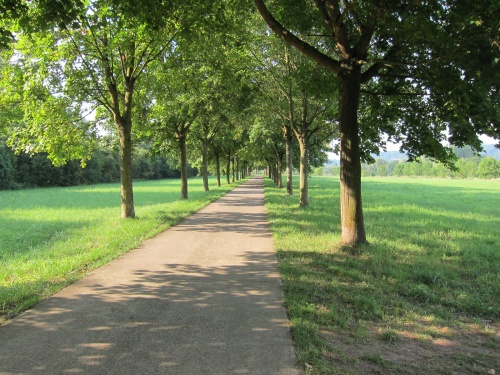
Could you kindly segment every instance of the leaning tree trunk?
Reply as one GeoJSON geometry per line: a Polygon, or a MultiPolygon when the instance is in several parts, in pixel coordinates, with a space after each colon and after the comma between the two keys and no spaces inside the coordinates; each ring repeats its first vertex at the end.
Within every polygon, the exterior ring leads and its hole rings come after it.
{"type": "Polygon", "coordinates": [[[132,151],[131,122],[121,121],[117,126],[119,132],[120,144],[120,180],[121,202],[121,218],[135,218],[132,175],[132,151]]]}
{"type": "Polygon", "coordinates": [[[308,160],[308,141],[302,138],[299,140],[300,154],[299,179],[299,196],[300,206],[309,206],[308,181],[308,167],[309,169],[308,160]]]}
{"type": "Polygon", "coordinates": [[[181,200],[188,199],[188,188],[187,165],[187,156],[186,143],[186,139],[185,135],[178,135],[177,141],[179,142],[179,146],[181,155],[181,193],[180,198],[181,200]]]}
{"type": "Polygon", "coordinates": [[[357,111],[360,93],[360,74],[359,67],[356,67],[350,75],[341,78],[340,99],[339,105],[340,113],[340,140],[341,150],[340,173],[341,216],[342,238],[341,240],[344,245],[354,246],[366,242],[366,235],[363,216],[361,193],[361,164],[360,149],[359,126],[357,118],[357,111]]]}
{"type": "Polygon", "coordinates": [[[202,148],[202,171],[204,190],[205,192],[209,191],[208,174],[208,146],[206,141],[203,141],[202,148]]]}

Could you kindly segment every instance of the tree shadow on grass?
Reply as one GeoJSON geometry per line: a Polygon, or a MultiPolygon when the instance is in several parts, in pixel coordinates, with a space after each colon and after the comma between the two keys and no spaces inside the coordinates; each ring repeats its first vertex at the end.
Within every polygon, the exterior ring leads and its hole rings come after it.
{"type": "Polygon", "coordinates": [[[296,201],[283,196],[277,189],[270,189],[266,202],[279,206],[279,211],[270,213],[273,228],[284,238],[278,246],[281,271],[287,304],[301,363],[311,363],[318,373],[337,371],[349,373],[402,373],[415,374],[482,373],[500,366],[500,360],[497,354],[500,349],[500,255],[494,245],[500,241],[496,227],[500,227],[500,219],[496,213],[500,198],[495,192],[483,190],[478,201],[477,188],[426,186],[420,181],[396,188],[392,183],[364,182],[365,221],[371,245],[364,248],[361,255],[353,256],[330,244],[315,242],[315,236],[330,233],[333,238],[340,232],[338,211],[338,188],[319,181],[311,195],[311,207],[298,209],[296,201]],[[285,233],[292,237],[301,232],[308,240],[298,243],[286,241],[285,233]]]}
{"type": "Polygon", "coordinates": [[[280,253],[280,271],[282,275],[286,302],[293,327],[293,337],[298,347],[299,359],[319,369],[317,373],[328,373],[327,368],[362,374],[368,373],[411,374],[485,373],[492,368],[499,368],[500,330],[498,292],[487,295],[484,286],[480,292],[473,280],[463,282],[462,277],[473,277],[470,273],[466,275],[451,272],[459,265],[450,264],[431,270],[424,264],[417,266],[413,263],[402,263],[390,256],[382,257],[368,253],[362,256],[334,253],[320,253],[309,251],[288,250],[280,253]]]}

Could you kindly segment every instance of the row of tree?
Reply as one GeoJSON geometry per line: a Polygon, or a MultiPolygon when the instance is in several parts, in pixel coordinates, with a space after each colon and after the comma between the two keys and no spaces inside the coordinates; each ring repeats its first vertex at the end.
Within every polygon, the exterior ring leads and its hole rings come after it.
{"type": "Polygon", "coordinates": [[[182,181],[181,198],[187,199],[187,164],[199,165],[208,191],[208,173],[211,168],[220,185],[222,168],[229,182],[231,171],[246,173],[251,166],[268,166],[279,185],[286,170],[286,192],[291,195],[294,160],[300,172],[299,194],[301,206],[309,205],[307,173],[312,165],[319,165],[332,139],[338,139],[340,156],[342,243],[354,246],[366,242],[361,195],[361,163],[388,141],[398,142],[411,160],[424,156],[452,165],[455,156],[450,148],[443,146],[444,137],[454,146],[470,145],[476,151],[481,148],[477,133],[499,138],[499,39],[497,23],[500,6],[496,0],[476,2],[466,0],[426,1],[371,1],[307,0],[246,1],[224,0],[188,2],[177,0],[109,0],[69,1],[22,0],[0,3],[0,43],[5,47],[0,58],[0,129],[12,149],[29,154],[44,152],[56,166],[76,158],[85,166],[103,135],[115,137],[119,150],[122,218],[134,218],[133,184],[133,143],[148,142],[152,152],[178,161],[182,181]]]}
{"type": "MultiPolygon", "coordinates": [[[[474,178],[489,179],[500,178],[500,161],[490,157],[473,157],[469,158],[460,158],[455,165],[456,169],[447,168],[444,164],[440,163],[424,158],[417,161],[409,162],[403,160],[387,161],[383,159],[376,159],[374,163],[370,164],[366,163],[362,163],[362,175],[365,177],[372,177],[376,176],[383,177],[391,176],[398,177],[404,176],[411,177],[428,177],[451,178],[474,178]]],[[[330,165],[314,168],[314,174],[319,175],[338,176],[341,167],[330,165]]]]}

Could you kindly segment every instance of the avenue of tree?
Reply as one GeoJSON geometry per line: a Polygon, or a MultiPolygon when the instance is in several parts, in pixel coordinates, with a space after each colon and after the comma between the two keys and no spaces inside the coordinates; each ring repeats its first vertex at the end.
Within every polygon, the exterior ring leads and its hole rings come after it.
{"type": "Polygon", "coordinates": [[[224,173],[227,181],[247,175],[251,166],[266,166],[281,188],[282,171],[286,172],[286,193],[292,195],[292,169],[299,168],[299,205],[308,206],[308,172],[324,163],[332,141],[339,141],[340,158],[342,243],[353,247],[366,242],[361,193],[362,162],[385,147],[386,141],[396,141],[411,160],[424,156],[452,167],[456,156],[447,144],[481,151],[480,134],[500,139],[499,115],[500,41],[499,32],[500,4],[496,1],[444,0],[361,1],[351,0],[223,0],[194,2],[149,0],[138,2],[127,0],[34,0],[0,1],[0,135],[14,151],[27,154],[45,153],[56,166],[77,159],[84,167],[104,137],[114,139],[119,150],[122,218],[135,218],[132,177],[134,144],[147,144],[151,154],[169,156],[181,173],[181,199],[188,199],[188,163],[201,169],[205,190],[209,189],[208,172],[215,174],[219,185],[224,173]]]}

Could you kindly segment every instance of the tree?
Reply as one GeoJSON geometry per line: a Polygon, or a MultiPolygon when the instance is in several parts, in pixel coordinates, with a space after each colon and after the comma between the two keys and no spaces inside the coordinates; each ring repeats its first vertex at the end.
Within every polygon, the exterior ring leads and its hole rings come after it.
{"type": "MultiPolygon", "coordinates": [[[[50,34],[39,34],[57,37],[46,55],[47,59],[55,58],[53,66],[49,70],[55,82],[59,81],[62,91],[52,92],[53,102],[59,103],[59,109],[66,107],[73,109],[73,104],[79,102],[83,108],[91,106],[91,110],[103,108],[113,122],[120,139],[120,158],[122,210],[122,217],[134,217],[135,213],[133,200],[132,177],[132,132],[134,119],[138,117],[135,113],[136,103],[137,83],[150,73],[149,66],[160,57],[165,57],[174,40],[182,34],[195,34],[203,23],[218,21],[213,9],[218,10],[217,5],[209,2],[200,2],[194,7],[181,1],[172,1],[146,0],[139,3],[132,1],[96,0],[84,3],[77,0],[68,2],[55,1],[54,6],[72,10],[74,5],[79,12],[62,12],[65,17],[58,17],[57,27],[52,28],[50,34]],[[73,102],[61,103],[63,99],[72,98],[73,102]]],[[[26,7],[35,15],[46,8],[51,10],[53,6],[45,6],[43,1],[35,1],[26,7]]],[[[34,41],[44,40],[42,36],[34,41]]],[[[53,139],[60,139],[56,134],[53,139]]],[[[62,141],[63,146],[69,143],[62,141]]]]}
{"type": "Polygon", "coordinates": [[[336,123],[331,120],[333,117],[330,112],[331,108],[331,103],[323,98],[313,100],[309,96],[309,92],[304,88],[301,93],[302,98],[300,105],[294,105],[294,108],[300,109],[300,116],[295,116],[292,124],[292,128],[298,142],[300,150],[300,158],[299,173],[300,179],[299,184],[300,206],[309,206],[308,177],[310,165],[309,161],[311,156],[310,151],[315,142],[317,146],[326,145],[331,141],[335,133],[336,123]]]}
{"type": "Polygon", "coordinates": [[[293,195],[293,145],[294,141],[293,124],[294,117],[293,112],[293,89],[292,64],[289,57],[289,47],[277,38],[273,37],[267,37],[266,32],[255,26],[253,29],[255,33],[252,49],[252,58],[255,62],[258,73],[255,78],[259,87],[260,101],[256,111],[273,118],[272,124],[281,128],[285,140],[286,180],[286,190],[288,195],[293,195]]]}
{"type": "Polygon", "coordinates": [[[254,0],[259,12],[270,28],[287,42],[337,77],[340,86],[339,105],[341,168],[341,210],[342,244],[354,246],[366,242],[361,195],[361,161],[375,148],[386,145],[382,134],[402,143],[401,149],[406,152],[411,160],[423,155],[448,163],[452,162],[454,156],[451,150],[440,144],[448,131],[450,143],[461,147],[468,144],[476,150],[481,148],[477,134],[486,134],[499,139],[499,109],[498,24],[500,5],[497,1],[489,0],[480,3],[460,0],[439,1],[363,1],[315,0],[311,2],[284,0],[274,2],[271,12],[263,0],[254,0]]]}
{"type": "MultiPolygon", "coordinates": [[[[98,107],[104,108],[113,121],[119,136],[120,151],[121,207],[121,218],[135,218],[132,182],[132,138],[134,99],[137,82],[151,62],[156,60],[168,47],[180,29],[177,8],[170,9],[170,18],[165,17],[161,22],[156,18],[152,24],[148,24],[144,12],[126,8],[131,5],[104,0],[90,2],[84,12],[78,14],[70,24],[61,24],[48,33],[38,33],[24,34],[17,46],[27,57],[27,62],[36,64],[40,67],[36,75],[27,78],[30,85],[23,87],[36,87],[36,92],[31,92],[25,103],[32,104],[25,112],[25,120],[18,134],[34,133],[44,137],[51,142],[38,142],[39,145],[53,144],[57,145],[46,150],[51,157],[61,154],[58,150],[67,146],[70,150],[78,147],[86,149],[79,141],[82,137],[74,140],[74,130],[65,125],[71,119],[79,116],[86,117],[82,113],[86,108],[91,107],[90,112],[98,107]],[[42,102],[49,109],[40,113],[36,99],[40,96],[39,92],[43,94],[42,102]],[[46,132],[47,125],[54,130],[53,134],[46,132]],[[67,137],[61,137],[61,132],[66,129],[67,137]],[[67,108],[72,109],[73,114],[68,112],[67,108]],[[39,72],[46,73],[41,78],[39,72]]],[[[29,137],[23,137],[19,143],[18,149],[29,142],[29,137]]],[[[25,63],[23,70],[30,72],[29,65],[25,63]]],[[[73,155],[67,157],[63,155],[60,159],[70,159],[73,155]]]]}
{"type": "MultiPolygon", "coordinates": [[[[157,89],[161,89],[164,93],[162,99],[157,101],[154,105],[150,117],[151,125],[149,134],[153,137],[156,150],[160,152],[165,152],[172,151],[175,146],[178,151],[181,174],[181,190],[180,199],[188,199],[187,140],[188,134],[193,124],[202,110],[204,104],[197,94],[197,84],[187,80],[177,71],[175,75],[168,78],[169,86],[162,86],[166,81],[157,80],[160,85],[157,89]]],[[[192,71],[184,66],[183,72],[192,71]]]]}
{"type": "MultiPolygon", "coordinates": [[[[254,53],[261,73],[258,78],[260,91],[262,99],[258,110],[273,120],[268,122],[281,128],[285,143],[287,186],[287,194],[292,195],[293,143],[294,137],[299,147],[300,155],[299,162],[300,180],[299,185],[300,205],[305,206],[309,205],[308,190],[308,174],[310,167],[311,148],[315,146],[324,147],[334,136],[336,125],[331,96],[335,95],[335,85],[329,84],[325,72],[317,70],[312,62],[298,53],[290,49],[280,41],[273,38],[266,38],[272,41],[256,48],[258,52],[254,53]]],[[[276,169],[278,186],[281,186],[281,166],[276,169]]],[[[276,153],[279,148],[275,147],[276,153]]]]}
{"type": "Polygon", "coordinates": [[[483,158],[482,158],[478,166],[478,168],[477,173],[480,178],[485,178],[487,179],[496,178],[500,175],[498,165],[496,160],[491,157],[485,157],[483,158]]]}

